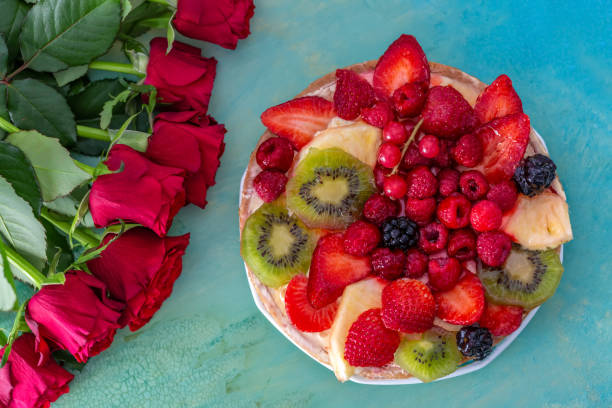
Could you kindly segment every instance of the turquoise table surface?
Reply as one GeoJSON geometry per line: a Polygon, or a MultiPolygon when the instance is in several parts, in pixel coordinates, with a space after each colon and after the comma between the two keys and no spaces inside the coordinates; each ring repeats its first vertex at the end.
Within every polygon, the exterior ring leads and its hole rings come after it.
{"type": "Polygon", "coordinates": [[[612,18],[609,1],[478,1],[474,2],[363,0],[307,1],[257,0],[251,36],[232,51],[201,42],[205,56],[214,56],[220,61],[210,109],[215,118],[228,126],[226,150],[205,212],[193,207],[184,209],[175,221],[173,233],[191,232],[191,244],[184,259],[184,270],[172,295],[149,325],[137,332],[121,331],[110,349],[92,360],[71,384],[71,392],[61,397],[54,407],[420,407],[612,407],[612,253],[610,244],[612,189],[612,18]],[[535,128],[544,136],[567,193],[575,239],[565,247],[565,273],[555,296],[544,304],[526,329],[502,355],[486,368],[468,375],[437,383],[402,386],[368,386],[337,382],[332,373],[309,358],[278,333],[258,311],[250,294],[239,252],[238,213],[239,182],[249,156],[263,130],[258,115],[268,107],[291,98],[318,77],[334,69],[380,56],[387,46],[402,33],[415,34],[431,60],[460,68],[488,83],[503,72],[511,77],[535,128]]]}

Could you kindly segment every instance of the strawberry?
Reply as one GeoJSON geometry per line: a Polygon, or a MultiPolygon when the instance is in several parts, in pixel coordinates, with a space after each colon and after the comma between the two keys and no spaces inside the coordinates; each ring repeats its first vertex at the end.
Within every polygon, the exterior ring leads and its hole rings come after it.
{"type": "Polygon", "coordinates": [[[356,73],[352,71],[339,68],[336,72],[336,87],[333,99],[335,109],[338,116],[343,119],[350,120],[356,119],[359,115],[362,108],[370,107],[376,101],[374,90],[370,84],[356,73]]]}
{"type": "Polygon", "coordinates": [[[523,310],[520,306],[498,305],[488,302],[487,302],[483,313],[479,322],[480,326],[485,327],[495,336],[505,336],[510,334],[516,330],[521,325],[523,316],[523,310]]]}
{"type": "Polygon", "coordinates": [[[404,278],[396,280],[384,288],[382,294],[382,319],[385,326],[390,329],[407,333],[424,332],[432,327],[435,314],[435,303],[434,298],[429,288],[423,283],[414,279],[404,278]]]}
{"type": "Polygon", "coordinates": [[[381,367],[393,361],[394,354],[400,343],[400,336],[397,332],[387,329],[384,325],[381,318],[381,309],[377,308],[364,311],[351,326],[348,333],[345,344],[344,357],[351,366],[358,367],[381,367]]]}
{"type": "Polygon", "coordinates": [[[455,139],[464,134],[468,133],[478,124],[472,107],[465,99],[460,92],[456,90],[451,86],[437,86],[430,89],[425,104],[421,113],[423,121],[421,129],[423,132],[432,134],[442,138],[455,139]]]}
{"type": "Polygon", "coordinates": [[[444,291],[452,288],[458,280],[461,273],[461,263],[455,258],[450,257],[448,258],[437,258],[429,260],[428,265],[428,270],[429,284],[435,291],[444,291]]]}
{"type": "Polygon", "coordinates": [[[317,96],[307,96],[294,99],[284,103],[272,107],[263,112],[261,116],[261,121],[272,133],[290,140],[298,150],[300,149],[311,140],[316,132],[326,128],[328,124],[335,114],[332,102],[317,96]]]}
{"type": "Polygon", "coordinates": [[[523,113],[521,100],[513,87],[509,77],[502,74],[486,88],[479,96],[474,107],[475,114],[481,123],[486,123],[494,119],[517,113],[523,113]]]}
{"type": "Polygon", "coordinates": [[[483,159],[481,164],[475,168],[481,171],[486,177],[489,183],[498,183],[502,181],[511,179],[525,152],[529,141],[530,127],[530,121],[528,116],[522,113],[518,113],[501,118],[496,119],[481,127],[475,132],[480,140],[483,147],[483,159]]]}
{"type": "Polygon", "coordinates": [[[339,233],[325,236],[319,240],[313,254],[311,261],[308,284],[308,298],[312,306],[316,308],[321,308],[333,302],[341,296],[345,287],[366,277],[371,271],[370,257],[348,255],[344,251],[344,243],[343,234],[339,233]]]}
{"type": "Polygon", "coordinates": [[[436,303],[438,307],[437,316],[448,323],[460,325],[469,325],[478,322],[483,312],[485,303],[484,290],[479,278],[475,275],[471,273],[465,273],[465,276],[461,278],[453,288],[447,291],[435,293],[434,295],[436,303]]]}
{"type": "Polygon", "coordinates": [[[375,89],[386,97],[391,97],[396,90],[406,84],[418,82],[422,83],[424,91],[428,88],[430,77],[430,70],[428,62],[424,52],[414,36],[404,34],[392,43],[379,60],[374,70],[373,83],[375,89]]]}
{"type": "Polygon", "coordinates": [[[387,102],[381,101],[377,101],[373,106],[368,108],[364,108],[361,113],[363,120],[367,123],[371,125],[382,129],[389,121],[393,120],[394,116],[391,106],[387,102]]]}
{"type": "Polygon", "coordinates": [[[306,332],[318,332],[329,329],[333,322],[338,307],[338,303],[334,302],[320,309],[315,309],[308,300],[307,293],[308,278],[303,275],[297,275],[289,282],[285,295],[285,306],[286,312],[293,325],[300,330],[306,332]]]}

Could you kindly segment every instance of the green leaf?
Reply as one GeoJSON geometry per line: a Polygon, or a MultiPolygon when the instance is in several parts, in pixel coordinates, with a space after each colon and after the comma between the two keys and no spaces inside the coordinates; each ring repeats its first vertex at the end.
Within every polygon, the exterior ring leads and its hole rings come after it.
{"type": "Polygon", "coordinates": [[[2,0],[2,6],[0,16],[0,33],[4,35],[9,51],[11,58],[15,56],[19,49],[19,36],[24,18],[29,10],[28,6],[19,0],[2,0]]]}
{"type": "Polygon", "coordinates": [[[103,108],[100,114],[100,128],[107,129],[110,124],[112,117],[113,112],[117,104],[126,102],[130,96],[132,92],[130,89],[126,89],[113,98],[104,103],[103,108]]]}
{"type": "Polygon", "coordinates": [[[8,50],[7,45],[3,36],[3,35],[0,34],[0,78],[4,78],[6,75],[8,69],[9,59],[9,54],[8,50]]]}
{"type": "Polygon", "coordinates": [[[96,58],[104,54],[111,46],[119,29],[121,18],[121,7],[120,0],[46,0],[32,7],[25,20],[20,38],[20,44],[23,60],[29,62],[30,68],[39,71],[55,72],[73,66],[87,64],[96,58]]]}
{"type": "Polygon", "coordinates": [[[62,87],[70,83],[83,76],[87,73],[88,69],[88,64],[83,64],[85,65],[73,66],[61,71],[55,72],[53,74],[56,80],[59,87],[62,87]]]}
{"type": "Polygon", "coordinates": [[[0,347],[4,347],[7,344],[8,340],[7,336],[4,330],[5,329],[0,328],[0,347]]]}
{"type": "Polygon", "coordinates": [[[22,131],[11,134],[7,137],[6,141],[20,148],[25,154],[30,161],[36,173],[42,193],[43,201],[52,201],[60,197],[68,194],[77,187],[90,179],[89,175],[75,165],[67,150],[59,144],[58,140],[43,135],[36,131],[22,131]]]}
{"type": "Polygon", "coordinates": [[[167,48],[166,53],[167,54],[171,51],[175,37],[175,32],[174,28],[172,24],[172,21],[176,14],[177,10],[176,8],[172,14],[169,19],[167,25],[167,36],[166,34],[168,44],[167,48]]]}
{"type": "MultiPolygon", "coordinates": [[[[0,88],[0,117],[1,117],[9,121],[10,121],[10,119],[6,104],[6,90],[1,87],[0,88]]],[[[0,140],[1,140],[6,136],[6,132],[2,129],[0,129],[0,140]]]]}
{"type": "Polygon", "coordinates": [[[122,5],[122,20],[126,20],[125,19],[129,14],[132,10],[133,7],[131,1],[129,0],[123,0],[121,1],[122,5]]]}
{"type": "Polygon", "coordinates": [[[27,325],[24,319],[24,314],[27,303],[28,302],[24,302],[18,310],[17,314],[15,318],[13,326],[10,332],[6,342],[6,347],[4,352],[3,357],[0,363],[0,368],[4,367],[7,361],[11,351],[12,345],[16,339],[20,331],[28,330],[27,325]]]}
{"type": "MultiPolygon", "coordinates": [[[[132,130],[124,130],[122,135],[120,137],[115,143],[122,144],[132,147],[133,149],[144,153],[147,149],[148,145],[148,140],[151,135],[150,133],[132,130]]],[[[116,136],[118,131],[110,130],[113,140],[116,136]]]]}
{"type": "MultiPolygon", "coordinates": [[[[17,301],[15,286],[12,273],[6,253],[5,245],[2,239],[0,239],[0,263],[2,267],[2,273],[0,273],[0,311],[7,311],[13,309],[15,306],[17,301]]],[[[6,337],[3,343],[6,344],[6,337]]]]}
{"type": "Polygon", "coordinates": [[[43,219],[42,223],[47,235],[47,258],[52,260],[47,269],[47,275],[53,274],[57,270],[63,270],[69,266],[74,260],[73,254],[67,240],[67,235],[61,232],[47,220],[43,219]],[[58,256],[57,263],[55,263],[55,257],[58,256]],[[53,270],[53,266],[55,266],[55,270],[53,270]]]}
{"type": "Polygon", "coordinates": [[[34,169],[25,154],[18,148],[8,143],[0,141],[0,176],[3,176],[12,186],[18,195],[29,203],[37,216],[40,212],[42,201],[41,193],[34,169]]]}
{"type": "MultiPolygon", "coordinates": [[[[89,211],[89,199],[90,191],[88,191],[83,197],[78,205],[77,210],[73,218],[69,232],[68,236],[69,238],[69,243],[72,248],[73,236],[74,233],[81,221],[89,211]]],[[[99,165],[103,165],[101,162],[99,165]]]]}
{"type": "Polygon", "coordinates": [[[67,100],[70,107],[78,119],[97,119],[102,111],[105,102],[126,89],[117,79],[105,79],[96,81],[90,83],[80,92],[75,95],[69,96],[67,100]]]}
{"type": "Polygon", "coordinates": [[[124,20],[123,20],[120,33],[121,36],[126,35],[132,37],[138,37],[147,32],[150,28],[140,25],[140,22],[149,19],[159,17],[167,13],[169,10],[168,6],[163,4],[146,1],[134,8],[133,8],[124,20]]]}
{"type": "Polygon", "coordinates": [[[70,145],[76,141],[76,125],[73,114],[64,97],[54,89],[34,79],[14,80],[8,87],[8,110],[14,124],[18,127],[25,130],[35,129],[49,136],[57,138],[65,145],[70,145]]]}

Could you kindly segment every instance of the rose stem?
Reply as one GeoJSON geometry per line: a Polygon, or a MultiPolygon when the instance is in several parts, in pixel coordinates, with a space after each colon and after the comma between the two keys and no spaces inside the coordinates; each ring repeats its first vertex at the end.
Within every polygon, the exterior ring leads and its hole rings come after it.
{"type": "Polygon", "coordinates": [[[81,125],[77,125],[77,132],[78,136],[90,139],[93,139],[103,141],[110,141],[110,137],[108,131],[96,128],[81,125]]]}
{"type": "MultiPolygon", "coordinates": [[[[100,242],[100,237],[89,229],[77,227],[71,236],[74,238],[84,246],[94,248],[99,246],[100,242]]],[[[46,207],[41,207],[41,217],[48,221],[63,232],[69,234],[71,227],[71,222],[58,219],[57,216],[46,207]]]]}
{"type": "Polygon", "coordinates": [[[89,69],[108,71],[121,73],[133,75],[141,77],[145,77],[146,75],[138,71],[130,64],[105,61],[94,61],[89,64],[89,69]]]}
{"type": "Polygon", "coordinates": [[[39,290],[46,279],[44,275],[24,258],[12,248],[8,245],[5,245],[5,252],[9,261],[9,263],[16,267],[30,279],[39,290]]]}

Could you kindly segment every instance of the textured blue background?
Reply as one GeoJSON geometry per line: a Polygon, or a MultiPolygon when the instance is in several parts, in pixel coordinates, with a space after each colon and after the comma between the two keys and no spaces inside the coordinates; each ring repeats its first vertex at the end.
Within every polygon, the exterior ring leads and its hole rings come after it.
{"type": "Polygon", "coordinates": [[[187,208],[181,212],[174,226],[175,233],[192,232],[192,243],[187,252],[183,276],[177,282],[173,296],[149,325],[137,333],[121,332],[110,350],[93,359],[71,385],[71,393],[62,397],[56,407],[324,407],[468,406],[473,407],[602,407],[612,405],[611,255],[608,229],[612,227],[609,206],[612,202],[612,18],[609,1],[553,2],[543,1],[475,2],[352,0],[319,1],[257,0],[251,36],[232,51],[203,43],[204,55],[219,59],[218,73],[210,112],[228,127],[227,147],[207,209],[187,208]],[[237,204],[240,177],[263,128],[257,117],[265,108],[291,98],[313,80],[336,68],[377,57],[401,33],[415,34],[431,60],[455,66],[489,83],[502,72],[510,75],[535,128],[545,137],[568,195],[575,240],[565,247],[566,272],[555,296],[546,303],[518,339],[491,365],[473,374],[433,384],[392,387],[378,387],[337,383],[332,374],[295,348],[258,313],[249,293],[239,252],[237,204]]]}

